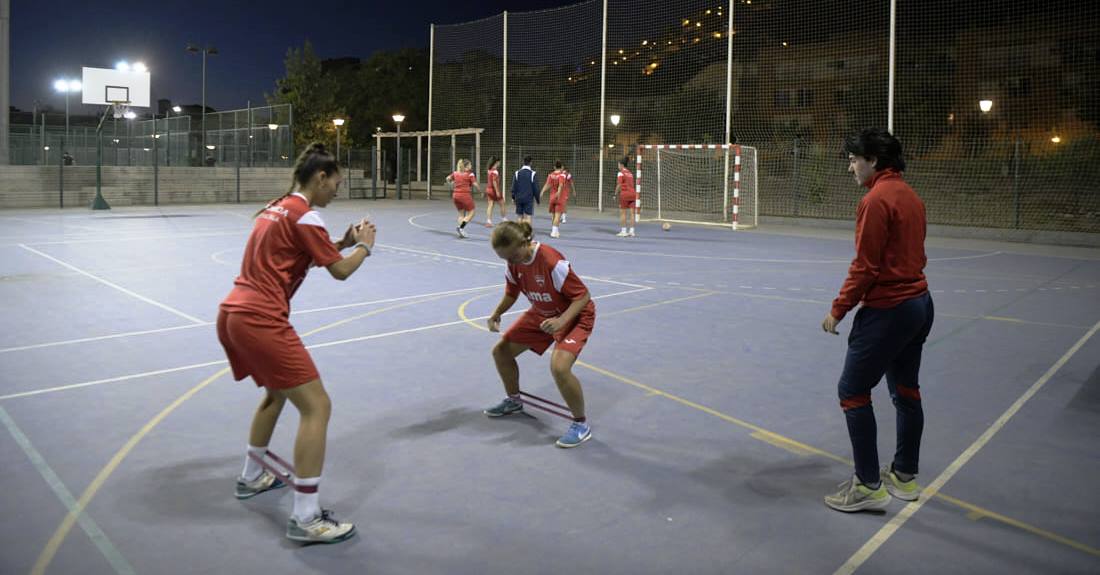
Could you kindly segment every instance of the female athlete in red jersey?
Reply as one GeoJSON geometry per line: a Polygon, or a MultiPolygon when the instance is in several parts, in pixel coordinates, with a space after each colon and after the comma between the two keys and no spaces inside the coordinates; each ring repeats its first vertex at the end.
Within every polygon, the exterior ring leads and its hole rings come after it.
{"type": "Polygon", "coordinates": [[[573,415],[573,424],[556,442],[559,447],[570,448],[581,444],[591,438],[591,430],[586,418],[583,392],[579,381],[571,369],[591,334],[595,319],[595,306],[586,287],[560,252],[549,246],[532,241],[532,229],[529,223],[504,222],[493,230],[491,242],[497,255],[507,261],[505,294],[488,321],[488,329],[493,332],[499,332],[502,315],[512,307],[522,292],[532,305],[504,334],[492,353],[507,395],[500,403],[483,411],[492,418],[523,411],[523,404],[520,398],[518,356],[529,349],[541,356],[551,344],[556,344],[551,357],[551,372],[561,394],[573,415]]]}
{"type": "Polygon", "coordinates": [[[236,484],[236,497],[242,500],[285,485],[251,456],[263,458],[281,412],[288,398],[301,414],[294,452],[294,508],[287,527],[287,537],[295,541],[332,543],[350,538],[356,530],[352,523],[339,522],[319,506],[318,491],[325,454],[327,428],[332,404],[311,358],[289,321],[289,302],[311,266],[324,266],[335,279],[343,280],[353,274],[370,254],[377,233],[373,224],[364,220],[350,227],[339,242],[332,242],[316,207],[325,207],[336,195],[342,180],[337,160],[316,142],[300,155],[294,169],[291,191],[259,211],[245,249],[240,272],[230,293],[220,305],[216,330],[237,381],[250,375],[258,387],[265,387],[265,395],[253,417],[244,469],[236,484]],[[349,255],[343,257],[339,250],[355,247],[349,255]]]}
{"type": "Polygon", "coordinates": [[[487,202],[486,223],[486,227],[493,227],[492,216],[493,208],[495,204],[499,206],[501,221],[508,221],[505,212],[505,200],[503,195],[500,190],[499,163],[499,159],[494,156],[491,156],[489,162],[485,195],[487,202]]]}
{"type": "Polygon", "coordinates": [[[460,159],[457,163],[455,172],[447,176],[446,181],[453,184],[453,202],[458,212],[458,224],[456,231],[461,239],[468,237],[465,231],[465,227],[474,215],[475,206],[472,195],[472,190],[478,190],[476,175],[472,171],[472,163],[467,159],[460,159]]]}

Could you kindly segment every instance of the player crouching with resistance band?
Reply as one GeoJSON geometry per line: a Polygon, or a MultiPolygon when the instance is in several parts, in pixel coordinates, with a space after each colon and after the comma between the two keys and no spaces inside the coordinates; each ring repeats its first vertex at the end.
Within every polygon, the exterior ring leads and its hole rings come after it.
{"type": "Polygon", "coordinates": [[[488,321],[490,332],[499,332],[502,317],[515,303],[521,291],[532,305],[506,332],[491,352],[508,396],[499,403],[483,412],[490,417],[499,417],[523,411],[525,404],[573,421],[566,432],[557,440],[556,445],[565,448],[575,447],[591,438],[591,430],[586,418],[583,393],[579,380],[571,370],[594,327],[595,306],[586,287],[560,252],[547,245],[532,241],[532,229],[529,223],[505,222],[494,229],[491,238],[492,247],[500,258],[507,261],[505,294],[488,321]],[[551,372],[566,406],[520,391],[517,357],[529,349],[541,356],[551,344],[556,344],[551,357],[551,372]]]}

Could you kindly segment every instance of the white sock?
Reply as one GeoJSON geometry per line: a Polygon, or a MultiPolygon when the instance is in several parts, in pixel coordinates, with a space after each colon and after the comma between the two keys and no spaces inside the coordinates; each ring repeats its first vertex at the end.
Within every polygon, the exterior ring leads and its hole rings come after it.
{"type": "Polygon", "coordinates": [[[623,234],[627,233],[627,229],[626,227],[622,227],[620,233],[624,233],[623,234]]]}
{"type": "Polygon", "coordinates": [[[628,233],[630,234],[634,234],[634,227],[630,227],[628,233]]]}
{"type": "MultiPolygon", "coordinates": [[[[307,523],[316,517],[320,514],[319,497],[319,489],[310,493],[305,493],[295,490],[294,495],[294,506],[292,514],[292,518],[301,523],[307,523]]],[[[295,478],[295,485],[300,487],[309,486],[318,487],[320,482],[321,476],[310,478],[295,478]]]]}
{"type": "Polygon", "coordinates": [[[553,234],[557,234],[559,233],[559,229],[558,226],[552,226],[552,232],[553,234]]]}
{"type": "Polygon", "coordinates": [[[259,447],[248,445],[245,460],[245,464],[241,476],[246,481],[253,481],[261,475],[264,469],[262,465],[253,459],[250,455],[254,455],[258,457],[263,457],[267,451],[267,446],[259,447]]]}

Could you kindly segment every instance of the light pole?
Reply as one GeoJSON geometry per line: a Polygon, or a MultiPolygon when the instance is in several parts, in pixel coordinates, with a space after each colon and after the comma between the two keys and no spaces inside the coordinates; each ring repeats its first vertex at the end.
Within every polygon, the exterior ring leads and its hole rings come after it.
{"type": "Polygon", "coordinates": [[[400,144],[401,124],[405,119],[405,115],[398,113],[391,116],[396,125],[396,142],[397,146],[396,151],[396,189],[398,200],[402,199],[401,188],[401,155],[400,144]]]}
{"type": "Polygon", "coordinates": [[[336,118],[332,120],[335,127],[336,133],[336,155],[337,163],[339,163],[340,155],[340,127],[344,125],[345,120],[341,118],[336,118]]]}
{"type": "Polygon", "coordinates": [[[69,94],[75,92],[80,92],[82,89],[81,81],[73,80],[57,79],[54,84],[55,90],[65,94],[65,133],[61,148],[62,156],[67,150],[67,143],[69,135],[69,94]]]}
{"type": "Polygon", "coordinates": [[[269,123],[268,126],[270,132],[269,143],[269,167],[273,166],[274,156],[274,142],[277,131],[279,127],[279,124],[269,123]]]}
{"type": "Polygon", "coordinates": [[[202,140],[201,145],[206,149],[206,125],[205,121],[206,109],[206,55],[215,55],[219,53],[216,47],[210,46],[202,48],[193,44],[188,44],[186,50],[191,53],[202,53],[202,114],[201,118],[202,128],[202,140]]]}

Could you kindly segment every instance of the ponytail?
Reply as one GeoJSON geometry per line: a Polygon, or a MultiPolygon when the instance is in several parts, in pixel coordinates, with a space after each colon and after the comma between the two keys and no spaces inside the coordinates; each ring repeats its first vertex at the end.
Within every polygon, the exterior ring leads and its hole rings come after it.
{"type": "Polygon", "coordinates": [[[265,207],[256,212],[253,217],[257,217],[270,207],[278,203],[293,193],[296,187],[304,187],[319,170],[330,176],[339,171],[339,165],[334,156],[327,151],[323,143],[319,142],[313,142],[305,149],[297,159],[294,167],[291,184],[287,192],[278,198],[267,203],[265,207]]]}

